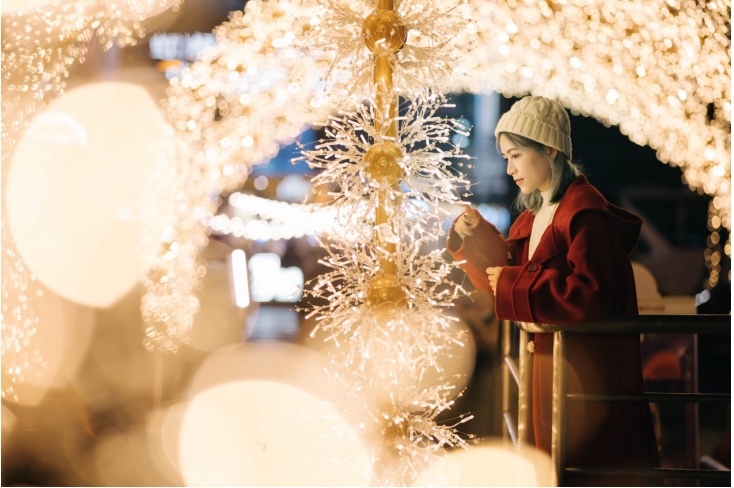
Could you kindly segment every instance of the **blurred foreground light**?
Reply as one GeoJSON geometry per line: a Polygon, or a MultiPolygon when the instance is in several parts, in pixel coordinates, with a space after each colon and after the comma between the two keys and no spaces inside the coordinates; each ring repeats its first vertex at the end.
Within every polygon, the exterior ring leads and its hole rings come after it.
{"type": "Polygon", "coordinates": [[[412,486],[556,486],[550,457],[530,446],[524,446],[518,452],[512,444],[495,441],[484,440],[485,443],[466,449],[457,449],[449,452],[429,467],[414,482],[412,486]]]}
{"type": "Polygon", "coordinates": [[[188,390],[188,395],[194,395],[212,387],[231,382],[246,380],[256,380],[269,381],[287,384],[308,392],[317,397],[337,403],[343,403],[343,398],[338,395],[340,391],[336,383],[327,373],[329,362],[325,357],[310,349],[298,345],[282,342],[268,342],[256,343],[248,342],[239,345],[219,350],[208,356],[194,376],[188,390]]]}
{"type": "Polygon", "coordinates": [[[356,429],[349,425],[331,404],[293,386],[265,381],[240,381],[211,388],[200,393],[191,401],[183,419],[179,450],[183,477],[187,486],[289,486],[365,486],[371,484],[371,464],[356,429]]]}
{"type": "Polygon", "coordinates": [[[118,5],[119,11],[123,19],[131,21],[138,21],[145,18],[149,18],[160,14],[170,9],[177,10],[179,5],[184,0],[127,0],[118,5]]]}
{"type": "Polygon", "coordinates": [[[145,177],[154,166],[166,125],[157,105],[144,88],[131,84],[115,82],[100,82],[81,86],[57,98],[35,119],[18,144],[7,179],[7,207],[9,227],[20,255],[37,278],[56,293],[78,303],[96,307],[107,307],[131,289],[140,278],[143,260],[139,253],[141,200],[145,177]]]}
{"type": "Polygon", "coordinates": [[[29,11],[49,6],[56,6],[68,2],[68,0],[5,0],[0,3],[0,11],[2,14],[6,14],[24,11],[29,11]]]}
{"type": "Polygon", "coordinates": [[[176,480],[175,485],[181,485],[183,482],[180,475],[180,467],[178,449],[181,426],[189,403],[178,403],[152,412],[148,418],[147,427],[147,441],[149,454],[151,459],[161,473],[171,480],[176,480]]]}
{"type": "Polygon", "coordinates": [[[90,459],[85,456],[73,460],[78,466],[78,471],[89,479],[89,486],[176,486],[182,481],[175,474],[170,472],[166,473],[158,464],[158,460],[154,459],[147,448],[148,442],[147,431],[143,423],[135,423],[111,429],[96,439],[94,452],[90,459]]]}
{"type": "MultiPolygon", "coordinates": [[[[94,328],[94,311],[90,308],[79,305],[50,292],[35,281],[28,284],[28,293],[43,298],[36,301],[34,311],[36,320],[32,337],[14,337],[3,332],[2,377],[3,391],[12,392],[6,396],[6,400],[23,405],[36,405],[43,399],[49,389],[66,387],[69,380],[74,376],[79,366],[86,355],[94,328]]],[[[23,303],[11,303],[20,298],[9,292],[5,298],[8,308],[22,307],[23,303]]],[[[9,333],[14,329],[7,329],[9,333]]]]}
{"type": "Polygon", "coordinates": [[[2,424],[2,434],[5,435],[12,433],[12,432],[18,423],[16,416],[4,405],[0,405],[0,420],[2,424]]]}

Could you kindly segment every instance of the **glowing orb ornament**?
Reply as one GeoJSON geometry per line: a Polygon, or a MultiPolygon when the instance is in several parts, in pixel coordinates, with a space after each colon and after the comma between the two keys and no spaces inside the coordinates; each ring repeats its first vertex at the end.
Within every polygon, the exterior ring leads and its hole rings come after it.
{"type": "Polygon", "coordinates": [[[138,253],[140,239],[140,205],[144,179],[155,163],[158,144],[165,140],[166,125],[156,104],[143,88],[135,85],[111,82],[100,82],[79,87],[58,98],[30,126],[17,147],[8,176],[7,189],[7,209],[10,229],[20,254],[36,277],[56,293],[78,303],[99,307],[109,306],[133,287],[140,277],[143,259],[138,253]]]}

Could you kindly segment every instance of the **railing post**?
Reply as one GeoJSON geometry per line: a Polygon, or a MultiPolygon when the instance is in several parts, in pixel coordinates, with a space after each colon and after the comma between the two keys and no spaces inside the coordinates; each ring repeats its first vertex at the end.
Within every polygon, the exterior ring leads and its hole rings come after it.
{"type": "Polygon", "coordinates": [[[518,440],[510,433],[510,429],[505,420],[505,417],[510,414],[511,388],[511,373],[505,359],[511,355],[512,351],[511,326],[510,321],[500,320],[502,339],[502,390],[502,410],[503,420],[502,425],[503,439],[512,438],[513,442],[517,444],[518,440]]]}
{"type": "Polygon", "coordinates": [[[532,409],[531,405],[532,381],[532,364],[527,347],[529,340],[529,333],[521,330],[519,342],[519,367],[520,380],[518,390],[518,445],[529,444],[531,438],[530,434],[532,409]]]}
{"type": "Polygon", "coordinates": [[[567,379],[567,361],[565,360],[564,333],[559,331],[554,333],[553,350],[553,378],[552,411],[551,452],[551,456],[557,478],[557,486],[564,486],[564,469],[566,465],[567,433],[566,423],[567,405],[566,397],[567,379]]]}

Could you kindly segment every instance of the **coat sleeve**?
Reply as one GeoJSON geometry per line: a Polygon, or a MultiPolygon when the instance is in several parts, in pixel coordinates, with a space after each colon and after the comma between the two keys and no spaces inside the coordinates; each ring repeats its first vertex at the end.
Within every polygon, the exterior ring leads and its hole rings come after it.
{"type": "Polygon", "coordinates": [[[479,221],[474,230],[474,235],[461,239],[454,229],[455,220],[450,229],[447,244],[447,252],[457,261],[461,261],[460,266],[466,273],[476,288],[492,293],[486,271],[487,267],[503,266],[507,263],[509,250],[508,246],[498,229],[479,214],[479,221]]]}
{"type": "Polygon", "coordinates": [[[623,310],[628,291],[625,287],[634,285],[629,258],[620,239],[610,228],[603,213],[586,210],[576,215],[571,223],[570,241],[566,258],[569,273],[530,260],[521,266],[508,266],[503,269],[498,280],[495,304],[496,315],[500,319],[561,325],[595,320],[608,317],[623,310]]]}

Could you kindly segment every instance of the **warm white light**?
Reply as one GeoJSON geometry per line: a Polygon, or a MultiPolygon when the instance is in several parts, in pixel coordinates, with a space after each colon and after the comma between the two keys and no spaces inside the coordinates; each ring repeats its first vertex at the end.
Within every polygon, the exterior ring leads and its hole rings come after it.
{"type": "Polygon", "coordinates": [[[252,299],[258,302],[268,302],[274,300],[284,302],[296,302],[301,298],[304,284],[303,272],[297,267],[281,268],[281,259],[276,253],[256,253],[250,259],[248,265],[251,277],[252,299]]]}
{"type": "Polygon", "coordinates": [[[46,113],[38,117],[26,132],[17,147],[7,179],[7,207],[9,228],[19,252],[36,277],[55,292],[73,301],[92,306],[106,307],[129,291],[139,281],[143,260],[140,254],[140,215],[145,177],[155,166],[158,144],[165,140],[166,126],[161,112],[146,90],[136,85],[113,82],[101,82],[81,86],[53,101],[46,113]]]}
{"type": "Polygon", "coordinates": [[[415,480],[412,486],[527,486],[555,486],[555,475],[550,457],[528,445],[523,446],[519,451],[511,444],[496,439],[485,439],[469,450],[460,449],[447,452],[444,457],[436,461],[415,480]]]}
{"type": "Polygon", "coordinates": [[[188,406],[181,428],[179,451],[181,471],[187,486],[231,486],[362,486],[371,484],[371,463],[361,442],[357,429],[348,425],[340,414],[332,405],[302,390],[286,384],[263,381],[239,381],[210,388],[196,395],[188,406]]]}
{"type": "Polygon", "coordinates": [[[63,0],[4,0],[0,6],[0,10],[2,14],[6,14],[23,11],[30,11],[52,5],[57,5],[61,4],[63,0]]]}
{"type": "Polygon", "coordinates": [[[230,256],[231,268],[231,275],[233,279],[233,285],[236,305],[241,308],[245,308],[250,304],[249,287],[249,279],[245,251],[238,249],[232,252],[230,256]]]}

